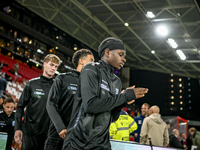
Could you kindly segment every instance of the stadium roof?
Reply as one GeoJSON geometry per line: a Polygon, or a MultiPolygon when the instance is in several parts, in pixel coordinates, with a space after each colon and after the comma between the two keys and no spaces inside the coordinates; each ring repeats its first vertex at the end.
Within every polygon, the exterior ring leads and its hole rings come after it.
{"type": "Polygon", "coordinates": [[[200,11],[198,3],[198,0],[129,0],[50,0],[16,0],[21,4],[43,18],[72,36],[92,49],[97,51],[99,43],[105,38],[111,36],[117,37],[125,43],[127,50],[127,61],[126,65],[134,69],[148,70],[165,73],[195,78],[200,78],[200,11]],[[186,58],[185,61],[181,59],[177,52],[185,54],[186,58]]]}

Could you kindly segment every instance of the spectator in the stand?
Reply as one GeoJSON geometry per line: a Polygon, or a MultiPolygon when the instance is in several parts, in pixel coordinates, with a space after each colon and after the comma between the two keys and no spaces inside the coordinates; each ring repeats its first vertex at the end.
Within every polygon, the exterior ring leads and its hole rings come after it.
{"type": "Polygon", "coordinates": [[[148,103],[144,103],[141,108],[141,114],[137,117],[134,118],[134,119],[136,122],[138,126],[138,129],[130,134],[133,135],[135,139],[136,142],[139,142],[140,138],[140,134],[142,125],[144,118],[148,116],[148,114],[150,106],[148,103]]]}
{"type": "Polygon", "coordinates": [[[8,81],[12,82],[12,80],[11,76],[6,73],[5,75],[5,79],[8,81]]]}
{"type": "Polygon", "coordinates": [[[185,133],[181,132],[183,133],[180,133],[181,141],[181,143],[185,149],[187,146],[187,142],[186,138],[185,133]]]}
{"type": "Polygon", "coordinates": [[[9,67],[8,63],[6,61],[3,65],[3,66],[8,67],[9,67]]]}
{"type": "Polygon", "coordinates": [[[137,129],[137,124],[132,117],[127,114],[124,110],[121,110],[120,115],[117,121],[112,123],[111,123],[109,131],[110,135],[110,138],[116,140],[129,141],[129,139],[130,133],[131,133],[137,129]]]}
{"type": "Polygon", "coordinates": [[[3,106],[4,110],[2,111],[0,111],[0,121],[1,123],[0,128],[0,132],[6,132],[8,135],[7,141],[6,150],[11,150],[12,142],[14,135],[14,127],[15,113],[13,112],[14,106],[14,101],[11,97],[7,97],[4,101],[3,106]]]}
{"type": "Polygon", "coordinates": [[[7,82],[6,79],[5,79],[2,77],[0,77],[0,94],[4,93],[2,92],[5,91],[7,86],[7,82]]]}
{"type": "Polygon", "coordinates": [[[2,59],[0,66],[0,69],[2,69],[4,65],[3,61],[4,62],[2,59]]]}
{"type": "Polygon", "coordinates": [[[19,77],[23,77],[22,76],[18,74],[19,68],[19,63],[17,62],[14,66],[14,74],[19,77]]]}
{"type": "Polygon", "coordinates": [[[149,116],[144,119],[141,130],[140,137],[140,143],[142,144],[146,144],[151,145],[151,143],[148,141],[151,140],[152,144],[152,145],[159,146],[167,147],[166,146],[168,145],[169,141],[168,131],[166,123],[161,119],[160,110],[158,106],[152,106],[149,110],[149,116]]]}
{"type": "Polygon", "coordinates": [[[184,147],[181,143],[178,138],[179,134],[179,131],[176,129],[175,128],[170,136],[169,135],[170,140],[169,145],[170,143],[170,147],[179,148],[184,149],[184,147]]]}
{"type": "Polygon", "coordinates": [[[19,63],[17,62],[14,66],[15,75],[17,73],[18,75],[19,67],[19,63]]]}

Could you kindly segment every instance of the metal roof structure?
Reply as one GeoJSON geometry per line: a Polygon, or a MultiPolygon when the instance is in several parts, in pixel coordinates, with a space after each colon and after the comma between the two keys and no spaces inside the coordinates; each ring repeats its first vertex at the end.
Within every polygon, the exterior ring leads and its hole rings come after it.
{"type": "Polygon", "coordinates": [[[119,38],[125,43],[127,50],[127,60],[126,65],[134,69],[148,70],[194,78],[200,78],[200,9],[198,4],[198,0],[17,0],[19,3],[59,28],[83,43],[92,49],[97,51],[99,43],[105,38],[112,36],[119,38]],[[168,34],[164,36],[158,35],[157,30],[158,26],[164,26],[168,29],[168,34]],[[186,57],[186,60],[181,60],[176,51],[177,49],[182,50],[186,57]],[[169,39],[173,39],[176,43],[178,47],[174,48],[170,45],[169,39]],[[155,16],[151,19],[147,14],[147,12],[152,12],[155,16]]]}

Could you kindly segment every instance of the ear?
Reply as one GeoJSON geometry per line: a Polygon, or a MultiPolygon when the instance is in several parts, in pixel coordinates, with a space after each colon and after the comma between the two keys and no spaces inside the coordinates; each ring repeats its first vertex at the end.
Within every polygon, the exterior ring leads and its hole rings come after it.
{"type": "Polygon", "coordinates": [[[106,49],[104,55],[108,58],[109,58],[111,51],[108,49],[106,49]]]}
{"type": "Polygon", "coordinates": [[[79,65],[83,65],[84,63],[83,64],[83,59],[80,58],[78,63],[79,65]]]}

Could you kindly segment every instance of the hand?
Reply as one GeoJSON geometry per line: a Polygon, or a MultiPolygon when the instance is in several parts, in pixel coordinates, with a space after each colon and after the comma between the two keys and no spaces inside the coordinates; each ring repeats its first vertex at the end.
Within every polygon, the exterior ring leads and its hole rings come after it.
{"type": "Polygon", "coordinates": [[[126,89],[133,89],[136,97],[136,99],[144,97],[145,95],[148,91],[148,89],[146,88],[135,88],[135,86],[131,86],[133,87],[129,87],[126,89]]]}
{"type": "Polygon", "coordinates": [[[16,143],[21,144],[22,142],[22,138],[23,134],[21,130],[16,130],[15,132],[14,139],[16,143]]]}
{"type": "Polygon", "coordinates": [[[64,139],[67,131],[67,129],[63,129],[59,134],[60,137],[64,139]]]}
{"type": "Polygon", "coordinates": [[[137,138],[138,134],[137,132],[136,134],[135,132],[134,137],[137,138]]]}

